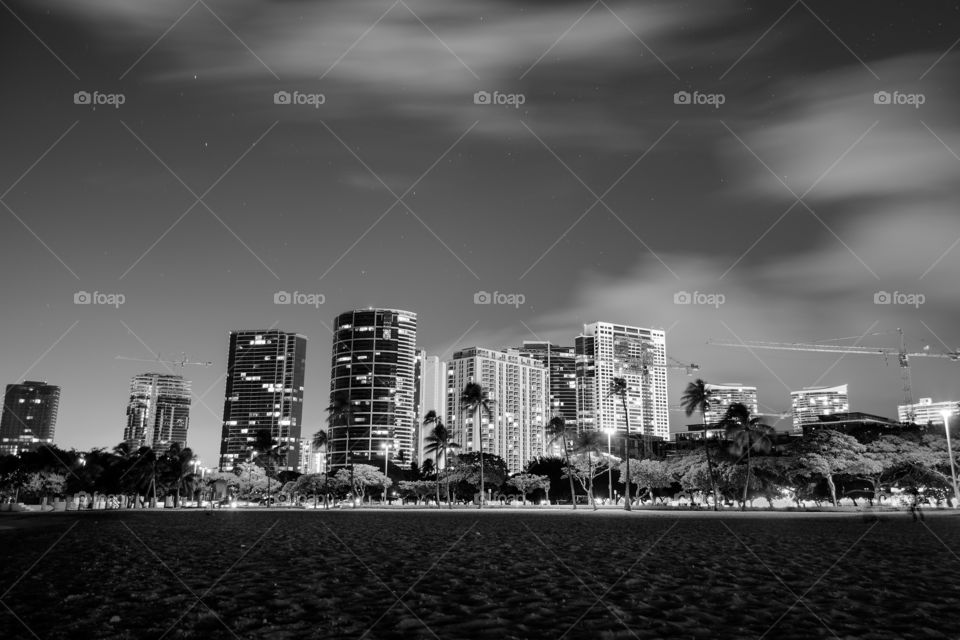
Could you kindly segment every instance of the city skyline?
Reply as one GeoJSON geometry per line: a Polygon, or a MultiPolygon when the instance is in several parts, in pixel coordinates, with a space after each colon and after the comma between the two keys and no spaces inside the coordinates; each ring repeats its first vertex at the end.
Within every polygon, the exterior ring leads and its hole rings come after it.
{"type": "MultiPolygon", "coordinates": [[[[283,327],[312,337],[303,430],[311,433],[324,426],[331,326],[337,311],[371,306],[417,310],[421,348],[443,360],[472,344],[498,349],[533,340],[569,345],[581,326],[598,318],[665,330],[673,357],[699,364],[706,381],[739,380],[758,387],[767,413],[789,412],[789,390],[848,382],[856,409],[893,417],[903,399],[897,366],[858,356],[736,351],[706,344],[707,338],[813,342],[849,337],[849,344],[894,347],[901,327],[912,350],[950,351],[960,345],[955,284],[960,265],[957,177],[960,173],[955,9],[918,14],[902,3],[879,3],[869,12],[814,1],[803,5],[712,3],[710,12],[689,3],[525,4],[487,0],[462,6],[333,2],[307,8],[299,3],[211,2],[189,8],[167,0],[134,7],[107,0],[10,2],[0,46],[17,63],[0,71],[14,98],[0,105],[6,152],[0,160],[0,255],[30,277],[5,280],[0,382],[47,379],[64,387],[56,441],[67,448],[117,445],[116,421],[125,410],[128,379],[141,370],[115,357],[149,358],[183,352],[216,366],[192,369],[191,439],[207,465],[217,458],[226,335],[232,327],[283,327]]],[[[913,363],[914,397],[956,398],[957,363],[931,360],[913,363]]],[[[674,404],[687,380],[671,373],[669,395],[674,404]]],[[[671,406],[671,428],[681,430],[686,418],[671,406]]]]}
{"type": "MultiPolygon", "coordinates": [[[[722,388],[735,386],[753,390],[757,385],[749,385],[726,383],[712,383],[708,377],[699,372],[691,373],[685,376],[675,372],[669,375],[671,384],[669,396],[671,421],[669,434],[686,432],[688,425],[700,423],[694,416],[689,418],[685,416],[678,406],[679,397],[688,382],[695,377],[705,378],[712,388],[722,388]]],[[[781,431],[790,431],[791,400],[792,396],[807,390],[786,391],[782,394],[781,402],[785,409],[781,410],[772,409],[770,405],[759,403],[748,403],[751,409],[755,406],[759,409],[756,413],[767,418],[767,422],[781,431]]],[[[194,436],[187,443],[204,462],[208,463],[212,468],[216,468],[220,450],[217,438],[217,434],[205,434],[205,436],[194,436]]],[[[318,430],[324,430],[328,428],[326,420],[326,409],[329,404],[319,403],[323,406],[311,407],[311,402],[301,401],[302,410],[312,409],[312,412],[322,412],[324,416],[323,422],[315,426],[301,423],[301,431],[300,438],[307,440],[318,430]]],[[[97,445],[106,448],[111,448],[116,444],[123,441],[123,437],[112,444],[108,441],[95,444],[82,441],[75,445],[66,445],[57,438],[56,445],[68,448],[87,449],[97,445]]],[[[889,403],[895,409],[892,411],[878,413],[887,416],[895,420],[903,413],[901,406],[902,401],[895,392],[889,403]]],[[[516,350],[522,352],[525,348],[507,345],[496,347],[478,346],[478,348],[494,352],[505,352],[509,350],[516,350]]],[[[946,396],[942,399],[938,400],[938,404],[951,404],[957,402],[950,396],[946,396]]],[[[413,445],[412,450],[417,451],[421,434],[417,433],[411,441],[413,445]]],[[[146,375],[159,375],[167,377],[175,377],[179,374],[172,373],[173,369],[170,369],[171,373],[165,374],[136,374],[134,378],[146,375]]],[[[447,412],[447,404],[445,400],[441,405],[435,408],[441,415],[447,412]]],[[[859,411],[863,408],[855,401],[848,404],[859,411]]],[[[123,406],[129,411],[129,393],[123,397],[127,399],[123,406]]],[[[296,334],[298,332],[285,332],[281,329],[272,329],[266,331],[296,334]]],[[[291,461],[300,455],[299,450],[295,453],[291,452],[291,461]]],[[[440,358],[427,353],[427,358],[440,358]]],[[[424,413],[431,408],[420,407],[424,413]]],[[[318,389],[316,393],[327,393],[322,389],[318,389]]],[[[450,367],[450,360],[442,362],[450,367]]],[[[902,391],[894,386],[894,390],[902,394],[902,391]]],[[[209,393],[213,395],[216,391],[214,387],[209,393]]],[[[854,397],[858,396],[857,389],[854,389],[854,397]]],[[[414,425],[418,429],[422,429],[422,425],[414,425]]],[[[221,373],[224,388],[226,383],[221,373]]],[[[314,385],[306,384],[307,389],[314,385]]],[[[186,358],[183,362],[191,364],[186,358]]],[[[256,330],[255,332],[263,332],[266,330],[256,330]]],[[[837,386],[849,386],[845,383],[837,386]]],[[[535,344],[537,341],[526,341],[535,344]]],[[[192,394],[195,400],[197,394],[192,394]]],[[[304,360],[309,363],[309,358],[304,360]]],[[[236,329],[230,333],[236,333],[236,329]]],[[[555,347],[558,345],[550,343],[555,347]]],[[[205,362],[197,364],[208,364],[205,362]]],[[[225,365],[224,369],[229,368],[225,365]]],[[[919,402],[916,406],[920,406],[919,402]]]]}

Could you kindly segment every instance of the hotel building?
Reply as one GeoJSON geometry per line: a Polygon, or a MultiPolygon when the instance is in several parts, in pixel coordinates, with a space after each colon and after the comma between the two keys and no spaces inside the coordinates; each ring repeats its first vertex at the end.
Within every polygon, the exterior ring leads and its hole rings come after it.
{"type": "Polygon", "coordinates": [[[25,381],[20,384],[11,384],[6,386],[2,417],[0,417],[0,455],[4,454],[15,455],[21,451],[32,450],[43,444],[53,444],[61,387],[38,381],[25,381]]]}
{"type": "Polygon", "coordinates": [[[528,461],[543,454],[545,443],[544,426],[549,419],[548,408],[548,377],[546,368],[536,359],[523,356],[515,349],[497,351],[476,347],[456,351],[448,366],[448,384],[446,402],[447,425],[453,441],[461,445],[460,451],[481,451],[499,456],[505,460],[510,474],[522,471],[528,461]],[[487,392],[492,416],[481,411],[479,422],[475,411],[468,413],[461,401],[461,392],[470,381],[479,384],[487,392]]]}
{"type": "Polygon", "coordinates": [[[594,430],[627,433],[629,423],[629,432],[668,439],[670,434],[667,383],[665,331],[603,322],[585,325],[582,334],[575,339],[577,425],[579,430],[594,430]],[[626,413],[621,398],[611,393],[614,378],[624,378],[627,384],[626,413]]]}
{"type": "Polygon", "coordinates": [[[258,431],[267,430],[278,444],[286,448],[286,457],[278,466],[278,471],[299,469],[307,337],[298,334],[277,330],[243,330],[230,332],[228,362],[219,469],[223,471],[233,470],[237,463],[249,458],[258,431]]]}
{"type": "Polygon", "coordinates": [[[947,411],[951,417],[960,415],[960,402],[954,401],[933,402],[932,398],[921,398],[917,403],[898,406],[898,420],[903,423],[912,422],[918,425],[938,425],[942,426],[944,422],[942,412],[947,411]]]}
{"type": "Polygon", "coordinates": [[[396,460],[399,454],[409,461],[415,456],[415,422],[416,418],[415,393],[417,314],[396,309],[371,308],[340,313],[335,320],[334,327],[331,374],[331,404],[339,394],[349,401],[351,412],[349,424],[330,427],[328,445],[331,451],[331,468],[359,463],[382,465],[385,454],[396,460]]]}
{"type": "Polygon", "coordinates": [[[147,373],[134,376],[131,380],[129,401],[126,412],[127,420],[122,439],[134,451],[145,445],[159,451],[165,451],[173,443],[186,447],[191,399],[190,382],[178,375],[155,373],[147,373]]]}
{"type": "Polygon", "coordinates": [[[421,465],[426,458],[433,458],[433,454],[428,455],[423,452],[426,446],[425,439],[430,435],[433,429],[432,425],[423,426],[423,421],[426,414],[431,410],[435,411],[439,418],[446,424],[446,403],[447,381],[446,363],[442,361],[436,356],[429,356],[422,350],[417,352],[415,396],[416,418],[415,422],[416,442],[415,460],[421,465]]]}
{"type": "Polygon", "coordinates": [[[710,393],[710,407],[706,412],[706,422],[711,425],[719,422],[725,415],[728,408],[733,404],[743,404],[756,416],[759,412],[758,406],[757,387],[753,386],[747,386],[737,383],[728,383],[724,384],[707,384],[706,388],[710,393]]]}
{"type": "Polygon", "coordinates": [[[849,412],[848,386],[845,384],[833,387],[807,387],[802,390],[791,392],[791,400],[793,420],[793,432],[798,433],[802,432],[805,425],[816,424],[822,422],[818,416],[827,416],[832,414],[849,412]]]}
{"type": "Polygon", "coordinates": [[[518,349],[521,355],[535,359],[542,363],[548,372],[549,384],[549,417],[558,416],[563,418],[568,427],[575,428],[577,423],[576,392],[576,360],[574,348],[561,346],[542,341],[524,341],[523,346],[518,349]]]}

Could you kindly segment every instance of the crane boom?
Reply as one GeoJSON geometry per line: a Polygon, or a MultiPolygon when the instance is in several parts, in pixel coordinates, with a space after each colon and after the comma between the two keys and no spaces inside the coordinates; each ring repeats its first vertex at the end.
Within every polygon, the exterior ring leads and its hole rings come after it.
{"type": "Polygon", "coordinates": [[[183,367],[187,365],[206,366],[212,366],[213,363],[209,361],[191,361],[185,357],[180,360],[173,361],[169,360],[164,360],[160,358],[150,359],[132,358],[118,355],[114,358],[118,360],[141,362],[147,362],[163,364],[177,365],[183,367]]]}
{"type": "MultiPolygon", "coordinates": [[[[837,345],[806,343],[790,343],[748,340],[740,341],[710,339],[707,343],[715,346],[736,347],[751,349],[765,349],[831,353],[879,355],[884,356],[899,356],[901,352],[897,349],[880,347],[867,347],[851,345],[837,345]]],[[[907,357],[923,357],[944,358],[956,361],[960,360],[960,351],[937,353],[924,351],[920,352],[903,353],[907,357]]]]}
{"type": "MultiPolygon", "coordinates": [[[[905,405],[912,406],[913,400],[910,361],[911,357],[927,357],[948,359],[952,361],[960,361],[960,350],[941,353],[930,352],[927,348],[920,352],[908,353],[903,330],[898,328],[895,333],[899,334],[900,343],[898,348],[886,347],[868,347],[857,345],[825,344],[828,340],[821,343],[794,343],[748,340],[744,341],[720,340],[709,339],[706,343],[718,346],[752,349],[764,349],[827,353],[870,355],[880,355],[886,359],[891,356],[896,356],[900,369],[905,405]]],[[[908,419],[913,419],[913,415],[908,415],[908,419]]],[[[869,335],[880,335],[879,332],[869,335]]]]}

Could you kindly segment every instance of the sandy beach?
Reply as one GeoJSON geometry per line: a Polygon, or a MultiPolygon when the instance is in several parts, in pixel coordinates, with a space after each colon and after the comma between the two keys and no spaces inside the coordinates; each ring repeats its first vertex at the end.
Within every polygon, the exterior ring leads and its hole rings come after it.
{"type": "Polygon", "coordinates": [[[960,595],[956,578],[960,565],[960,516],[947,512],[929,513],[922,523],[901,512],[881,515],[833,514],[540,511],[534,509],[503,511],[451,510],[259,511],[45,514],[13,515],[0,519],[3,569],[0,585],[0,638],[416,638],[512,640],[530,638],[957,638],[960,595]]]}

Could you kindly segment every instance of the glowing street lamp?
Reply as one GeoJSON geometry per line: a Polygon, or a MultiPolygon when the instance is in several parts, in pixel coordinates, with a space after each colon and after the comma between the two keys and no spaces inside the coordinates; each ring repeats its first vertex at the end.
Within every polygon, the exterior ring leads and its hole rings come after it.
{"type": "Polygon", "coordinates": [[[384,475],[387,476],[388,474],[388,466],[389,452],[391,448],[391,444],[386,443],[381,444],[381,448],[384,452],[384,475]]]}
{"type": "Polygon", "coordinates": [[[954,509],[960,507],[960,489],[958,489],[957,479],[954,459],[952,451],[949,422],[952,412],[949,410],[944,410],[940,412],[944,422],[948,451],[948,455],[950,460],[951,476],[954,493],[954,509]]]}
{"type": "MultiPolygon", "coordinates": [[[[608,448],[607,454],[608,456],[608,495],[612,505],[613,503],[612,472],[613,463],[611,438],[616,429],[608,427],[603,429],[607,436],[608,448]]],[[[628,460],[627,464],[629,464],[628,460]]]]}

